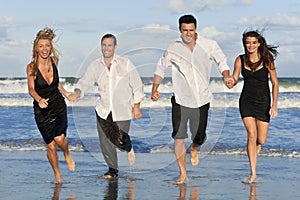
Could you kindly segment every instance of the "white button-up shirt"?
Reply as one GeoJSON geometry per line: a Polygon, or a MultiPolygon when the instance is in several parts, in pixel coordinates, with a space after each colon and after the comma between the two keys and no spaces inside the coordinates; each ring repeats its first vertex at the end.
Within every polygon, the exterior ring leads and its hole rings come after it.
{"type": "Polygon", "coordinates": [[[129,120],[132,118],[132,111],[134,103],[140,103],[144,97],[144,93],[143,84],[137,70],[133,64],[129,59],[119,56],[115,55],[112,61],[111,66],[109,71],[105,64],[103,58],[99,58],[93,61],[88,67],[85,73],[79,80],[75,87],[81,90],[81,98],[86,90],[87,91],[91,86],[92,87],[96,84],[98,88],[99,95],[100,95],[96,103],[96,111],[100,118],[106,119],[110,112],[112,112],[112,117],[114,121],[118,121],[129,120]]]}
{"type": "Polygon", "coordinates": [[[209,103],[212,99],[212,94],[209,88],[210,77],[212,66],[212,61],[215,61],[218,67],[219,72],[221,73],[225,70],[229,70],[229,67],[227,63],[227,58],[222,51],[216,41],[199,36],[193,51],[190,50],[180,39],[169,45],[164,54],[159,60],[157,64],[155,74],[163,78],[168,66],[172,66],[172,76],[173,88],[176,102],[183,106],[191,108],[196,108],[209,103]]]}

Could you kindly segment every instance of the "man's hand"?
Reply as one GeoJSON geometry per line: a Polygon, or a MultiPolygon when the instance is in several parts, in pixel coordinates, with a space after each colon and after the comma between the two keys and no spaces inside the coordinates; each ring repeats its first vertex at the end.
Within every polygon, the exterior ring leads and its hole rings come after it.
{"type": "Polygon", "coordinates": [[[76,88],[74,91],[74,93],[72,95],[72,102],[76,102],[80,100],[81,92],[81,90],[76,88]]]}
{"type": "Polygon", "coordinates": [[[132,112],[132,117],[136,119],[138,119],[142,118],[142,113],[140,109],[140,103],[136,103],[138,104],[135,104],[133,109],[132,112]]]}
{"type": "Polygon", "coordinates": [[[230,89],[232,89],[234,87],[235,83],[235,81],[233,77],[231,76],[224,78],[224,82],[226,86],[230,89]]]}
{"type": "Polygon", "coordinates": [[[161,96],[159,92],[157,91],[153,91],[151,97],[152,102],[153,101],[157,101],[161,96]]]}

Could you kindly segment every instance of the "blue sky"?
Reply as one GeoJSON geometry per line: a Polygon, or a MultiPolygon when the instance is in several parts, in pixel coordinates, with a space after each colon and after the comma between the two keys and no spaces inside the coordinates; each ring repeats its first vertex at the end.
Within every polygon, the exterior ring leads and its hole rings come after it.
{"type": "MultiPolygon", "coordinates": [[[[198,19],[198,33],[203,36],[217,40],[228,58],[228,63],[233,70],[233,61],[237,55],[243,52],[241,41],[241,33],[247,29],[266,29],[263,33],[269,44],[279,45],[279,55],[276,64],[279,77],[300,77],[300,33],[300,1],[296,0],[275,1],[271,0],[148,0],[144,1],[138,0],[112,0],[108,1],[92,0],[81,1],[61,0],[44,1],[30,0],[26,1],[12,0],[0,0],[0,77],[26,77],[25,69],[31,58],[32,52],[32,44],[36,34],[39,30],[47,26],[55,29],[57,34],[56,41],[58,49],[61,53],[59,68],[61,77],[80,76],[81,71],[86,67],[90,60],[99,56],[99,40],[104,33],[112,33],[117,35],[119,45],[117,53],[129,57],[137,67],[142,76],[152,76],[158,57],[162,54],[163,50],[170,41],[179,36],[178,29],[178,18],[183,14],[192,14],[198,19]]],[[[216,70],[212,71],[212,76],[219,76],[216,70]]]]}

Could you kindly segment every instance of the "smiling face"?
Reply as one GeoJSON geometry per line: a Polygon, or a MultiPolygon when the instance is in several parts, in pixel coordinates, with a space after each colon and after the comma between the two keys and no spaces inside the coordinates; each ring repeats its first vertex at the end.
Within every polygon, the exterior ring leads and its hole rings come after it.
{"type": "Polygon", "coordinates": [[[114,56],[114,52],[116,48],[115,40],[112,38],[104,38],[101,43],[101,50],[104,58],[112,58],[114,56]]]}
{"type": "Polygon", "coordinates": [[[247,37],[245,41],[245,45],[246,49],[248,52],[248,53],[252,54],[253,53],[257,53],[258,51],[258,47],[259,49],[260,44],[257,38],[255,37],[247,37]]]}
{"type": "Polygon", "coordinates": [[[196,28],[194,23],[182,23],[180,31],[181,33],[181,37],[184,43],[189,44],[195,41],[196,28]]]}
{"type": "Polygon", "coordinates": [[[38,56],[39,57],[45,59],[49,57],[51,53],[52,46],[50,40],[46,39],[39,39],[36,45],[36,49],[38,56]]]}

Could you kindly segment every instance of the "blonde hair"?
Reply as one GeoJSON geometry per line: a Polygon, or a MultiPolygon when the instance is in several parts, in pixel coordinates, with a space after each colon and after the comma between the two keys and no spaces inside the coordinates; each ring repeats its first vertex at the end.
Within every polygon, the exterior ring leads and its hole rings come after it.
{"type": "Polygon", "coordinates": [[[38,69],[38,56],[37,45],[40,39],[46,39],[50,41],[51,49],[51,54],[50,56],[53,61],[57,64],[58,62],[58,57],[59,53],[55,47],[55,42],[54,44],[53,40],[55,37],[56,36],[53,29],[46,27],[38,32],[35,39],[33,43],[32,58],[30,64],[31,71],[30,75],[35,77],[38,69]]]}

